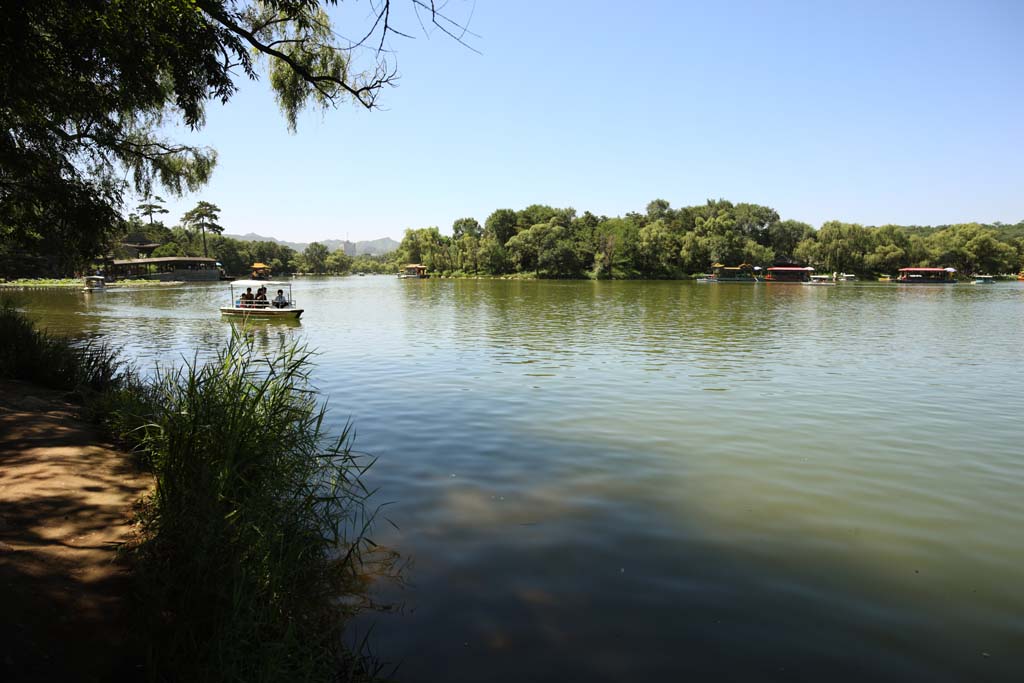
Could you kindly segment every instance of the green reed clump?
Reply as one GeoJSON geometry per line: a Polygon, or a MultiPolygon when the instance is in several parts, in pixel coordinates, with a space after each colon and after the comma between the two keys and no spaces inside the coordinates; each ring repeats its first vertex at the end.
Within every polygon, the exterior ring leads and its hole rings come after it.
{"type": "Polygon", "coordinates": [[[0,306],[0,377],[34,382],[51,388],[102,392],[118,387],[124,378],[127,368],[116,352],[100,341],[76,342],[38,330],[30,319],[16,309],[11,301],[4,301],[0,306]]]}
{"type": "Polygon", "coordinates": [[[374,547],[366,535],[373,517],[361,478],[369,464],[351,452],[347,427],[336,440],[327,441],[323,429],[324,409],[309,386],[310,352],[301,346],[283,347],[273,359],[259,359],[252,340],[237,334],[214,362],[161,371],[145,387],[137,386],[112,404],[108,416],[151,464],[157,484],[142,513],[142,540],[133,551],[144,614],[149,615],[150,667],[156,678],[209,681],[336,680],[341,674],[363,678],[368,675],[360,660],[344,653],[340,629],[359,606],[356,597],[365,581],[364,560],[374,547]]]}

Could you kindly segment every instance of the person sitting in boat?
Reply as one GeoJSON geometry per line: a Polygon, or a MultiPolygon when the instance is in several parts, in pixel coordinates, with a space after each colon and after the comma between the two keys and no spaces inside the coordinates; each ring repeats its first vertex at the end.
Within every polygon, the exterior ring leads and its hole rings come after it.
{"type": "Polygon", "coordinates": [[[251,290],[251,287],[247,287],[245,292],[240,297],[239,303],[240,307],[252,307],[254,299],[254,296],[251,290]]]}
{"type": "Polygon", "coordinates": [[[254,304],[258,307],[264,307],[268,305],[265,287],[260,287],[257,292],[254,299],[254,304]]]}
{"type": "Polygon", "coordinates": [[[284,308],[288,306],[288,302],[287,298],[283,295],[283,290],[279,289],[275,298],[272,303],[277,308],[284,308]]]}

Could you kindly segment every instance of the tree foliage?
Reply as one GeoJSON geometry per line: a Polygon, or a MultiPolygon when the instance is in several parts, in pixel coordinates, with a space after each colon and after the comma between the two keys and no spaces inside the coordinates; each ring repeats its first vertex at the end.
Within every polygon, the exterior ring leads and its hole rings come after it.
{"type": "Polygon", "coordinates": [[[1022,266],[1024,223],[1014,226],[972,224],[926,228],[888,225],[876,228],[830,220],[817,230],[803,222],[782,219],[772,207],[714,199],[700,205],[674,209],[665,199],[655,199],[643,211],[612,218],[536,204],[520,210],[498,209],[487,218],[478,238],[478,223],[469,217],[456,220],[451,238],[432,228],[407,230],[398,252],[404,262],[420,262],[436,273],[501,275],[516,274],[552,278],[680,278],[703,272],[715,263],[769,266],[797,262],[827,272],[840,271],[865,275],[895,273],[900,267],[926,265],[955,267],[962,272],[1012,273],[1022,266]]]}
{"type": "Polygon", "coordinates": [[[324,244],[315,241],[310,243],[302,253],[302,268],[303,272],[317,273],[319,274],[327,272],[327,261],[330,252],[324,244]]]}
{"type": "MultiPolygon", "coordinates": [[[[289,127],[295,130],[298,114],[307,106],[326,107],[347,100],[372,109],[384,88],[395,83],[397,72],[384,40],[404,33],[396,28],[391,0],[370,1],[366,26],[346,26],[346,33],[363,37],[354,43],[338,36],[324,8],[337,0],[57,0],[28,2],[0,1],[4,38],[0,44],[0,240],[6,248],[47,255],[54,270],[67,270],[105,251],[119,234],[124,197],[130,190],[147,197],[157,185],[173,195],[196,190],[210,178],[217,157],[213,149],[180,144],[164,136],[162,124],[181,122],[193,129],[202,127],[207,103],[226,103],[236,93],[238,78],[257,79],[263,69],[289,127]]],[[[432,2],[408,0],[420,23],[430,22],[461,42],[464,32],[432,2]]]]}
{"type": "Polygon", "coordinates": [[[194,208],[185,213],[182,219],[182,224],[186,229],[199,230],[202,240],[204,257],[208,256],[206,233],[221,234],[224,228],[217,223],[220,210],[216,205],[205,201],[200,201],[194,208]]]}

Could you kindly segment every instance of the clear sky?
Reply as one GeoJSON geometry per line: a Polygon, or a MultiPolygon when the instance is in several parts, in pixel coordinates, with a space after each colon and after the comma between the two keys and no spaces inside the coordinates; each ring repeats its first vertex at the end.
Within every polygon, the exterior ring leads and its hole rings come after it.
{"type": "MultiPolygon", "coordinates": [[[[348,104],[322,114],[309,112],[290,135],[265,81],[247,84],[227,106],[209,105],[207,126],[197,135],[175,132],[180,139],[214,145],[220,157],[212,182],[198,193],[170,202],[169,224],[201,198],[219,205],[227,233],[254,232],[287,240],[400,238],[406,228],[436,225],[449,234],[454,219],[471,215],[482,223],[492,210],[540,203],[609,215],[641,210],[655,197],[681,206],[718,198],[772,205],[782,216],[815,224],[834,219],[870,224],[933,224],[972,221],[1020,222],[1024,217],[1024,1],[752,1],[686,2],[449,0],[447,13],[470,22],[476,54],[438,33],[426,37],[410,13],[402,11],[398,26],[416,39],[391,38],[402,80],[380,97],[384,110],[369,112],[348,104]]],[[[370,6],[364,2],[347,4],[335,29],[344,36],[357,33],[370,6]]]]}

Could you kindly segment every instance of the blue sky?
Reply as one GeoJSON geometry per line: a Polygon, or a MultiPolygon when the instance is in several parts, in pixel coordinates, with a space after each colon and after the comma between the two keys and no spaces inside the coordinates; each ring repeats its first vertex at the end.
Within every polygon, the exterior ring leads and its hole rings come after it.
{"type": "MultiPolygon", "coordinates": [[[[403,6],[398,25],[416,39],[391,38],[402,80],[381,95],[383,110],[368,112],[350,104],[301,117],[297,134],[290,134],[265,81],[247,84],[227,106],[210,105],[206,127],[197,134],[173,131],[180,139],[212,145],[219,153],[218,168],[206,189],[169,203],[171,223],[201,198],[218,204],[228,233],[254,232],[288,240],[400,238],[406,228],[436,225],[448,233],[454,219],[469,215],[483,222],[493,209],[543,203],[612,215],[643,209],[652,198],[665,198],[678,207],[717,197],[772,205],[782,216],[815,224],[834,219],[871,224],[935,224],[976,220],[1014,222],[1024,219],[1024,58],[1024,2],[794,2],[566,2],[451,0],[446,11],[457,19],[470,16],[477,55],[438,33],[426,36],[403,6]]],[[[355,34],[370,6],[364,1],[336,11],[338,33],[355,34]]]]}

